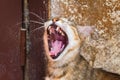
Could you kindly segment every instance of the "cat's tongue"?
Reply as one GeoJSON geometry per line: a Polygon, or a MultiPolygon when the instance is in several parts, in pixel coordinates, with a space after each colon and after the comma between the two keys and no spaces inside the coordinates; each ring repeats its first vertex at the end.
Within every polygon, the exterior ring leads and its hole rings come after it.
{"type": "Polygon", "coordinates": [[[47,34],[48,40],[48,42],[49,54],[52,59],[56,59],[62,52],[64,50],[68,43],[68,38],[65,32],[58,26],[54,23],[50,25],[49,25],[47,29],[47,32],[48,36],[47,34]]]}
{"type": "Polygon", "coordinates": [[[51,46],[50,56],[56,56],[61,52],[64,47],[64,45],[62,41],[55,40],[57,41],[52,42],[52,48],[51,46]]]}

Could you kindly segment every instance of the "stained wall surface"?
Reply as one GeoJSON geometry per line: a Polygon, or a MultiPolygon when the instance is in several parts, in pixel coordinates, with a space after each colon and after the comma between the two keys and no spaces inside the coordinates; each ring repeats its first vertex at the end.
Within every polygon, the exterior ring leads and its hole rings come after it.
{"type": "Polygon", "coordinates": [[[56,17],[62,17],[66,18],[70,21],[74,23],[74,25],[90,26],[94,26],[94,30],[93,34],[84,41],[84,44],[81,49],[81,53],[80,54],[89,62],[92,67],[97,68],[101,68],[107,71],[115,73],[120,74],[120,0],[51,0],[50,3],[50,13],[49,17],[51,18],[56,17]]]}

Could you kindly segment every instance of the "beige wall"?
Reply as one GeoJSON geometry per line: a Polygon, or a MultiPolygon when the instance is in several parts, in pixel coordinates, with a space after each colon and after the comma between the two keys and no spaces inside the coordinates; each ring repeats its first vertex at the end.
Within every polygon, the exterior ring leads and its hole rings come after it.
{"type": "Polygon", "coordinates": [[[82,48],[81,55],[83,55],[87,61],[89,61],[92,66],[96,68],[102,68],[108,71],[120,74],[120,0],[51,0],[50,3],[50,18],[57,17],[64,17],[68,19],[76,25],[81,25],[85,26],[86,25],[91,26],[95,26],[95,29],[93,34],[88,40],[87,38],[82,48]]]}

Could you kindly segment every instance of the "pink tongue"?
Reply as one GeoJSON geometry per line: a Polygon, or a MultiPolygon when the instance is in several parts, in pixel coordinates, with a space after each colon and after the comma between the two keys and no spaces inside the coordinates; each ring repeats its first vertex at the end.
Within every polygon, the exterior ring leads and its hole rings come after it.
{"type": "Polygon", "coordinates": [[[62,42],[63,41],[59,41],[57,40],[53,42],[52,43],[52,48],[50,52],[50,55],[55,55],[56,57],[58,53],[62,50],[64,46],[62,42]]]}

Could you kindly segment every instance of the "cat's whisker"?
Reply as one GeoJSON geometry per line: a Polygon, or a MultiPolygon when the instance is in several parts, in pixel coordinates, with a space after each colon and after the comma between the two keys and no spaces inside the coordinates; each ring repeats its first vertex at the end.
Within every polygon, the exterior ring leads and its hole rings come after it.
{"type": "Polygon", "coordinates": [[[35,16],[41,20],[43,21],[41,22],[45,22],[44,19],[43,19],[37,14],[33,12],[31,12],[29,13],[35,16]]]}
{"type": "Polygon", "coordinates": [[[20,25],[24,23],[34,23],[42,25],[44,25],[44,23],[37,21],[31,20],[28,22],[25,21],[19,22],[15,25],[20,25]]]}
{"type": "Polygon", "coordinates": [[[36,28],[30,31],[30,33],[32,33],[36,31],[37,30],[44,28],[44,26],[42,26],[37,28],[36,28]]]}
{"type": "Polygon", "coordinates": [[[20,25],[26,22],[19,22],[17,23],[16,24],[16,25],[20,25]]]}
{"type": "Polygon", "coordinates": [[[44,23],[38,21],[30,20],[30,23],[34,23],[42,25],[41,24],[43,25],[44,23]]]}
{"type": "MultiPolygon", "coordinates": [[[[37,24],[44,25],[44,23],[37,21],[31,20],[28,22],[24,21],[16,23],[16,25],[20,25],[26,23],[33,23],[37,24]]],[[[33,32],[40,29],[44,27],[45,26],[41,26],[41,27],[36,28],[30,31],[31,32],[33,32]]]]}

